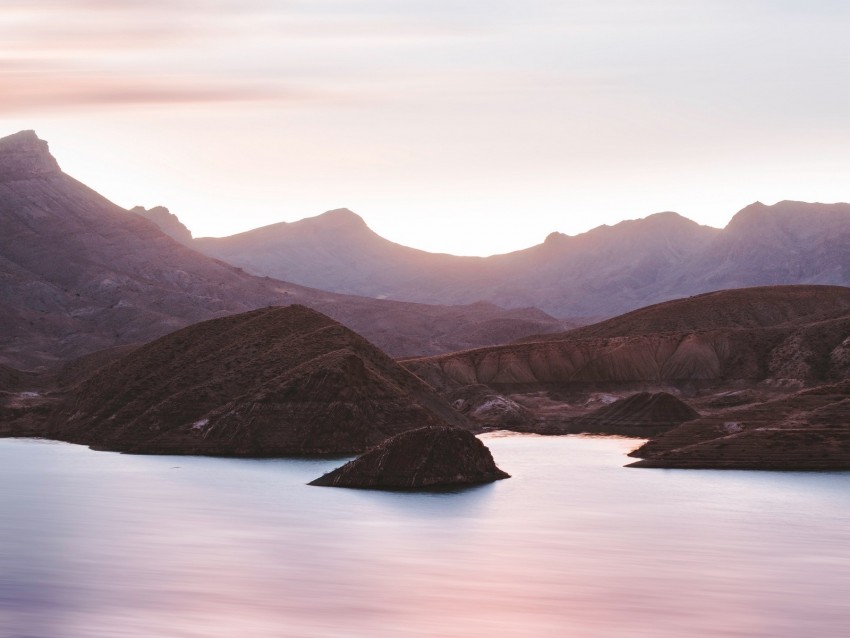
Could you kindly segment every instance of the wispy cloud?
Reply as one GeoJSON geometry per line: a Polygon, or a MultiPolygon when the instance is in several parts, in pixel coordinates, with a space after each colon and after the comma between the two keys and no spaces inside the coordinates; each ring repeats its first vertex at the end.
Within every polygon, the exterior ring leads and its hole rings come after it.
{"type": "Polygon", "coordinates": [[[283,105],[313,99],[335,104],[346,101],[336,85],[353,85],[359,77],[365,90],[390,67],[398,67],[398,52],[431,40],[468,32],[458,25],[423,22],[404,12],[388,11],[382,2],[357,3],[320,0],[294,9],[291,4],[252,0],[211,0],[198,9],[198,3],[185,0],[154,1],[56,0],[36,3],[10,2],[0,3],[0,84],[4,95],[0,113],[99,105],[168,104],[277,100],[283,105]]]}
{"type": "Polygon", "coordinates": [[[0,116],[18,115],[47,110],[65,110],[76,107],[97,108],[132,105],[187,105],[246,102],[311,103],[331,103],[340,97],[305,89],[273,87],[244,83],[213,81],[203,78],[185,78],[179,82],[172,78],[135,76],[130,79],[92,73],[60,71],[54,68],[46,69],[25,61],[17,70],[6,68],[0,71],[0,83],[5,94],[0,104],[0,116]]]}

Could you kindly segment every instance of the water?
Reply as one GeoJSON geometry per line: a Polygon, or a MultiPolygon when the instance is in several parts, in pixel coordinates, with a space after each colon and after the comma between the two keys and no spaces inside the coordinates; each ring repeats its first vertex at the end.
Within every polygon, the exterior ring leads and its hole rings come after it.
{"type": "Polygon", "coordinates": [[[844,635],[850,625],[850,472],[824,474],[623,469],[635,441],[571,437],[551,438],[518,435],[484,437],[499,465],[514,477],[488,486],[449,493],[405,494],[309,487],[305,483],[339,464],[336,460],[245,460],[117,455],[65,444],[26,440],[0,440],[0,638],[57,638],[482,637],[562,638],[827,637],[844,635]]]}

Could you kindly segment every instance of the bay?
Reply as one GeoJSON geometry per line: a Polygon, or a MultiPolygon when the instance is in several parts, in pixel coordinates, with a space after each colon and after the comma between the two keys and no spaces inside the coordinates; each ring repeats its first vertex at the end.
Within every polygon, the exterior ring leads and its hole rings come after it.
{"type": "Polygon", "coordinates": [[[312,487],[305,483],[340,464],[342,460],[288,459],[262,460],[120,455],[62,443],[19,439],[0,440],[0,634],[1,638],[296,637],[633,637],[638,638],[839,636],[850,626],[850,473],[751,472],[630,469],[625,454],[640,442],[628,439],[494,434],[483,437],[499,465],[513,477],[495,484],[450,492],[399,493],[312,487]]]}

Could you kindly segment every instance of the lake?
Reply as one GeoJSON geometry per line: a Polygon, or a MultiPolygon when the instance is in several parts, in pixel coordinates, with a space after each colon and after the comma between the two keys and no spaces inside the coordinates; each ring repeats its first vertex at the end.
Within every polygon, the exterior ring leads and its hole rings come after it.
{"type": "Polygon", "coordinates": [[[511,479],[456,492],[413,494],[311,487],[304,484],[342,463],[338,460],[249,460],[119,455],[61,443],[16,439],[0,440],[0,638],[53,638],[484,637],[548,638],[825,637],[844,635],[850,625],[850,474],[628,469],[626,453],[640,442],[625,439],[494,434],[482,437],[511,479]]]}

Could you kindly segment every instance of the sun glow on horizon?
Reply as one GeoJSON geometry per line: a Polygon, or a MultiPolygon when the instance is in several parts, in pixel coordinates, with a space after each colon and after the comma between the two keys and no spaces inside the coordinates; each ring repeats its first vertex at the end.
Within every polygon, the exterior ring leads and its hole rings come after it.
{"type": "Polygon", "coordinates": [[[157,3],[68,0],[43,6],[17,2],[0,9],[0,35],[6,43],[0,73],[7,95],[0,107],[0,136],[31,128],[47,141],[65,171],[124,207],[166,205],[198,236],[220,236],[347,206],[362,216],[377,233],[399,243],[437,252],[479,255],[507,252],[539,243],[552,231],[573,234],[670,209],[702,224],[723,227],[735,212],[755,200],[847,201],[850,132],[845,115],[850,105],[850,69],[840,61],[850,56],[850,7],[824,1],[798,8],[789,4],[660,1],[640,6],[616,0],[593,4],[534,0],[520,12],[510,3],[361,0],[356,3],[220,2],[201,12],[190,2],[157,3]]]}

